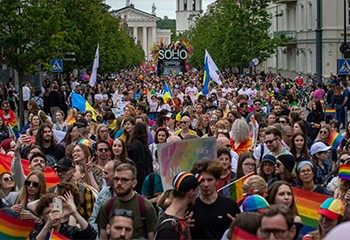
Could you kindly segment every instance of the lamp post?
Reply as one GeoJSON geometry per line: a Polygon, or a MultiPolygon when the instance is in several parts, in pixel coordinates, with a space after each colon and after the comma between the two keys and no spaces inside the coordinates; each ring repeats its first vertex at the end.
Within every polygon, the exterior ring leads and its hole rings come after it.
{"type": "Polygon", "coordinates": [[[316,30],[316,78],[318,83],[322,83],[322,60],[322,31],[321,14],[321,0],[317,0],[317,15],[316,22],[317,24],[315,32],[316,30]]]}

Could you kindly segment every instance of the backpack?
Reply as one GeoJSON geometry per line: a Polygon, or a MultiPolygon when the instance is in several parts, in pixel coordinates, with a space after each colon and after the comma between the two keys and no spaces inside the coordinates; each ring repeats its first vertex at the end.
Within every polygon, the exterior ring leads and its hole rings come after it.
{"type": "MultiPolygon", "coordinates": [[[[147,236],[146,221],[146,210],[145,199],[142,195],[138,194],[137,195],[137,199],[139,207],[141,217],[143,225],[144,230],[145,232],[145,236],[147,236]]],[[[110,216],[113,206],[114,203],[117,197],[118,196],[113,196],[113,197],[109,199],[107,204],[105,208],[106,216],[110,216]]]]}

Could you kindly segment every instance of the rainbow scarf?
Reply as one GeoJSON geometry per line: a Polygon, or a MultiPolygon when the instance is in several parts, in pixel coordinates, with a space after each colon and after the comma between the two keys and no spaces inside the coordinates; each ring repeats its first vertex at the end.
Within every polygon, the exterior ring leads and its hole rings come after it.
{"type": "Polygon", "coordinates": [[[224,195],[222,196],[228,197],[238,202],[240,202],[243,198],[243,185],[244,181],[255,174],[254,172],[251,173],[246,175],[233,182],[228,184],[217,191],[218,192],[222,191],[220,192],[224,195]]]}
{"type": "Polygon", "coordinates": [[[350,181],[350,165],[344,164],[345,165],[341,165],[339,168],[339,173],[338,171],[339,177],[339,178],[349,181],[350,181]]]}
{"type": "Polygon", "coordinates": [[[11,216],[2,211],[0,211],[0,239],[27,239],[34,228],[35,224],[34,222],[27,220],[21,220],[11,216]]]}
{"type": "Polygon", "coordinates": [[[327,140],[327,144],[331,146],[335,149],[337,149],[340,144],[344,138],[343,136],[334,130],[330,133],[330,134],[327,140]]]}
{"type": "MultiPolygon", "coordinates": [[[[48,188],[59,183],[59,180],[53,169],[50,167],[46,167],[45,171],[43,173],[45,177],[47,185],[47,189],[48,188]]],[[[7,172],[11,172],[11,164],[13,157],[5,154],[0,153],[0,173],[7,172]]],[[[30,172],[31,171],[29,167],[29,161],[24,159],[21,159],[21,161],[23,169],[25,175],[28,175],[30,172]]]]}

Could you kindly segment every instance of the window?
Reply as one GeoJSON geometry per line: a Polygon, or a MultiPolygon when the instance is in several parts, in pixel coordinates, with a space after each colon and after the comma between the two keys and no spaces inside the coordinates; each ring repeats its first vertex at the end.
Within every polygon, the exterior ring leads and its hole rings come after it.
{"type": "Polygon", "coordinates": [[[305,15],[304,10],[304,5],[301,4],[300,7],[300,19],[299,17],[300,21],[300,30],[304,30],[305,15]]]}
{"type": "Polygon", "coordinates": [[[308,29],[313,29],[313,23],[314,19],[313,18],[313,13],[312,4],[313,3],[309,2],[308,7],[308,29]]]}

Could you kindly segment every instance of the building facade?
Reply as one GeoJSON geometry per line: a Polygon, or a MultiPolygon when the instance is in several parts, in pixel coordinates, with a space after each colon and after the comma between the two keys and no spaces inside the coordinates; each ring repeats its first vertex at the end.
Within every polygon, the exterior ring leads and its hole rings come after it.
{"type": "Polygon", "coordinates": [[[161,39],[166,43],[171,43],[171,30],[163,29],[157,29],[156,24],[158,18],[155,14],[155,8],[153,11],[154,5],[152,8],[152,14],[142,11],[136,8],[133,4],[129,4],[128,1],[126,7],[116,10],[112,11],[111,14],[118,17],[126,24],[129,35],[133,37],[136,43],[140,43],[145,53],[145,58],[149,59],[151,51],[153,44],[161,39]]]}
{"type": "MultiPolygon", "coordinates": [[[[272,19],[272,25],[270,29],[272,35],[276,37],[283,35],[290,38],[285,47],[279,48],[273,56],[265,62],[264,71],[278,72],[284,76],[295,77],[299,71],[304,75],[312,75],[316,73],[316,34],[317,0],[276,0],[269,6],[268,10],[272,19]]],[[[344,26],[344,0],[321,0],[321,6],[322,40],[322,62],[323,76],[328,76],[332,73],[337,74],[337,59],[343,57],[339,49],[343,42],[344,36],[343,32],[344,26]]],[[[347,26],[350,24],[347,18],[347,26]]]]}
{"type": "Polygon", "coordinates": [[[194,26],[195,22],[196,16],[201,13],[202,9],[202,0],[176,0],[177,2],[176,9],[176,32],[178,33],[182,33],[185,31],[190,29],[194,26]]]}

